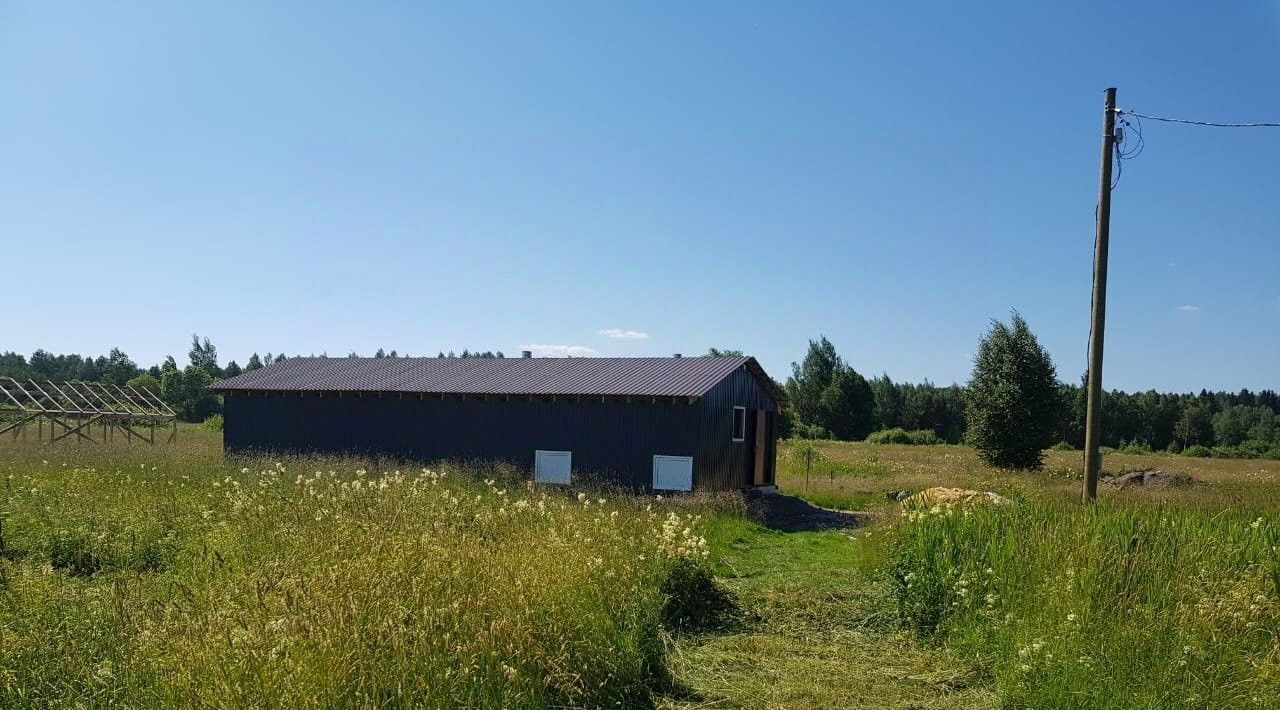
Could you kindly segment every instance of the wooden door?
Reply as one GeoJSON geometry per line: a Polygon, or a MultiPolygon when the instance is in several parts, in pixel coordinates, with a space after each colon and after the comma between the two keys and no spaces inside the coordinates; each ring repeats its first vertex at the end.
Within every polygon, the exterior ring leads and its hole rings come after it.
{"type": "Polygon", "coordinates": [[[767,485],[768,481],[768,455],[769,451],[768,440],[768,412],[764,410],[756,410],[753,452],[754,471],[753,476],[753,484],[757,486],[767,485]]]}

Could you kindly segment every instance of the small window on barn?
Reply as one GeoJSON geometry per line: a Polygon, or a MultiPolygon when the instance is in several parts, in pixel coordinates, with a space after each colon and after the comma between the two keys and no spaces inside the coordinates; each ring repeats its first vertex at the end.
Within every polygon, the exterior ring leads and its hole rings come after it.
{"type": "Polygon", "coordinates": [[[737,442],[744,441],[745,437],[746,421],[746,411],[745,407],[733,407],[732,434],[732,441],[737,442]]]}

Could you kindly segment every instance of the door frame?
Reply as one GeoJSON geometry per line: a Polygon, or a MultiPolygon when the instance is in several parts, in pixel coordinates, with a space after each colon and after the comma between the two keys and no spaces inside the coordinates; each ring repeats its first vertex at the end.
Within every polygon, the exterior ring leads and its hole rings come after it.
{"type": "Polygon", "coordinates": [[[757,486],[767,485],[769,476],[768,458],[769,440],[769,419],[767,410],[759,409],[755,411],[755,421],[751,460],[752,485],[757,486]]]}

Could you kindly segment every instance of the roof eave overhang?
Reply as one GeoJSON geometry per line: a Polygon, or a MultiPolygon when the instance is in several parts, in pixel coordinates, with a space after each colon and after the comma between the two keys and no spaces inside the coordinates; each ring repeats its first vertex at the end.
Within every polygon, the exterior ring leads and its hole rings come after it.
{"type": "Polygon", "coordinates": [[[699,394],[663,394],[539,393],[505,393],[374,390],[239,388],[211,387],[210,391],[219,394],[254,396],[294,396],[335,397],[418,399],[438,398],[480,399],[497,401],[510,400],[557,400],[595,402],[654,403],[669,402],[695,404],[702,398],[699,394]]]}

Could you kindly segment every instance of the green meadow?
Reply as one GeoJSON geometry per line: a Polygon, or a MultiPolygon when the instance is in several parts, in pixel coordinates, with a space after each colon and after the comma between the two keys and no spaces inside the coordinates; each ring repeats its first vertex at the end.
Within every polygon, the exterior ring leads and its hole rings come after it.
{"type": "Polygon", "coordinates": [[[1097,506],[1078,504],[1078,454],[1052,451],[1042,474],[986,470],[965,447],[822,442],[780,446],[779,479],[783,492],[828,508],[852,511],[841,528],[779,524],[737,496],[644,497],[613,490],[537,488],[506,467],[304,457],[224,459],[217,433],[185,426],[173,445],[86,444],[50,447],[7,437],[0,441],[0,707],[259,707],[1274,707],[1280,704],[1280,530],[1276,461],[1117,455],[1105,459],[1110,471],[1157,469],[1189,475],[1194,482],[1162,487],[1104,487],[1097,506]],[[934,505],[906,509],[885,494],[941,485],[996,491],[1013,502],[998,506],[934,505]]]}

